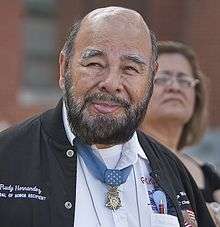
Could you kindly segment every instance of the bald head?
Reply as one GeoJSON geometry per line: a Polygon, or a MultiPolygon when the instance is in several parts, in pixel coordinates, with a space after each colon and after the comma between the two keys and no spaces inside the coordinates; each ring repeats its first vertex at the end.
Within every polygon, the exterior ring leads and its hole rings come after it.
{"type": "Polygon", "coordinates": [[[92,16],[90,17],[99,16],[107,16],[107,17],[111,15],[113,15],[111,16],[115,15],[130,14],[135,15],[141,18],[143,17],[136,11],[129,9],[121,7],[111,6],[109,7],[99,8],[92,11],[85,16],[85,18],[92,16]]]}
{"type": "Polygon", "coordinates": [[[117,24],[121,24],[125,26],[134,26],[139,29],[146,32],[146,34],[150,34],[149,30],[141,15],[137,12],[133,10],[120,7],[105,7],[107,8],[102,8],[96,9],[92,11],[86,16],[84,18],[81,22],[89,22],[95,24],[93,25],[97,25],[104,22],[109,23],[116,22],[117,24]]]}
{"type": "MultiPolygon", "coordinates": [[[[100,30],[107,27],[113,31],[114,33],[119,35],[124,32],[125,28],[130,33],[129,35],[135,38],[137,37],[137,42],[139,37],[143,37],[143,38],[150,48],[151,53],[153,66],[156,61],[157,57],[157,50],[156,39],[153,33],[149,29],[142,16],[137,12],[133,10],[125,8],[119,7],[108,7],[96,9],[92,11],[88,14],[78,23],[74,24],[70,31],[69,35],[63,49],[63,53],[68,59],[72,53],[73,54],[75,39],[79,32],[83,30],[88,29],[92,32],[91,36],[96,36],[96,34],[100,33],[100,30]]],[[[112,31],[112,36],[114,35],[112,31]]]]}

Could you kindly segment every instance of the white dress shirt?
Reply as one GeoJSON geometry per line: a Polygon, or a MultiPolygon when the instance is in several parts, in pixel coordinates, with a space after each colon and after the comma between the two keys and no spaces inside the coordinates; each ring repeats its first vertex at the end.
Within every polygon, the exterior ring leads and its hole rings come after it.
{"type": "MultiPolygon", "coordinates": [[[[91,174],[80,156],[77,157],[77,169],[76,192],[75,217],[74,227],[143,227],[178,227],[179,225],[176,217],[168,215],[154,213],[150,201],[148,191],[154,190],[154,186],[152,183],[152,179],[149,174],[150,170],[149,162],[144,152],[139,143],[136,132],[129,141],[122,145],[117,145],[104,149],[97,149],[94,145],[92,146],[93,152],[103,160],[108,168],[115,169],[113,168],[121,169],[132,164],[133,166],[126,182],[118,187],[120,198],[123,206],[114,211],[105,206],[108,187],[103,183],[97,179],[91,174]],[[123,160],[121,157],[123,152],[123,160]]],[[[71,131],[68,123],[65,105],[63,105],[63,120],[67,136],[71,144],[72,144],[75,137],[71,131]]]]}

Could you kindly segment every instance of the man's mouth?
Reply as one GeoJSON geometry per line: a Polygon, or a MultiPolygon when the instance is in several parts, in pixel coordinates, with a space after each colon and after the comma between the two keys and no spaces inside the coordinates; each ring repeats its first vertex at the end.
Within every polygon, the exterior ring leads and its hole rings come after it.
{"type": "Polygon", "coordinates": [[[92,107],[93,109],[96,113],[107,114],[116,112],[121,106],[118,104],[112,102],[100,101],[95,101],[97,102],[92,102],[92,107]]]}

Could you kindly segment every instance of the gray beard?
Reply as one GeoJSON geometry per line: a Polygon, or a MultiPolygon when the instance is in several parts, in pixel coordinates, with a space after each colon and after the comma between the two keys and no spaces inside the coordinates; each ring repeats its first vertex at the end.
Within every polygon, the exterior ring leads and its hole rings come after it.
{"type": "Polygon", "coordinates": [[[145,116],[150,97],[151,97],[152,91],[153,86],[151,86],[146,93],[146,95],[142,101],[135,105],[132,105],[126,101],[122,99],[112,95],[108,93],[101,92],[87,95],[83,101],[75,98],[71,77],[67,73],[65,81],[65,93],[64,97],[67,110],[67,115],[69,123],[71,130],[75,136],[80,138],[84,142],[88,144],[98,144],[111,145],[124,143],[128,141],[133,135],[133,134],[145,116]],[[98,100],[107,101],[112,101],[121,105],[124,110],[121,114],[117,116],[97,114],[92,115],[88,110],[89,105],[94,101],[98,100]]]}

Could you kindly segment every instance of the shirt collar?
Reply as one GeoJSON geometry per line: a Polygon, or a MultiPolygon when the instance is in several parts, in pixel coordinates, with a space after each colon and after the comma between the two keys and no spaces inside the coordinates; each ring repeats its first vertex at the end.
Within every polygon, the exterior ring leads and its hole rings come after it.
{"type": "Polygon", "coordinates": [[[69,121],[68,123],[67,111],[64,100],[63,102],[62,113],[63,117],[63,121],[66,134],[68,139],[71,144],[72,145],[73,145],[73,141],[75,137],[75,136],[72,132],[70,128],[69,121]]]}
{"type": "Polygon", "coordinates": [[[135,132],[133,136],[125,145],[125,147],[127,143],[128,145],[129,143],[130,149],[135,150],[136,150],[138,155],[142,158],[148,160],[146,155],[143,150],[139,142],[137,133],[135,132]]]}
{"type": "MultiPolygon", "coordinates": [[[[136,132],[135,132],[130,140],[126,142],[123,146],[123,150],[124,150],[130,153],[131,151],[133,154],[137,154],[142,158],[148,160],[145,153],[144,152],[139,142],[138,137],[136,132]]],[[[66,134],[68,139],[71,144],[72,145],[73,145],[73,141],[75,137],[75,136],[72,132],[70,128],[69,121],[68,123],[67,111],[64,100],[63,102],[62,113],[63,117],[63,121],[66,134]]],[[[132,154],[132,161],[133,163],[136,162],[137,158],[135,158],[132,154]]],[[[127,157],[130,157],[130,155],[127,155],[127,157]]],[[[127,159],[126,163],[128,161],[127,159]]]]}

